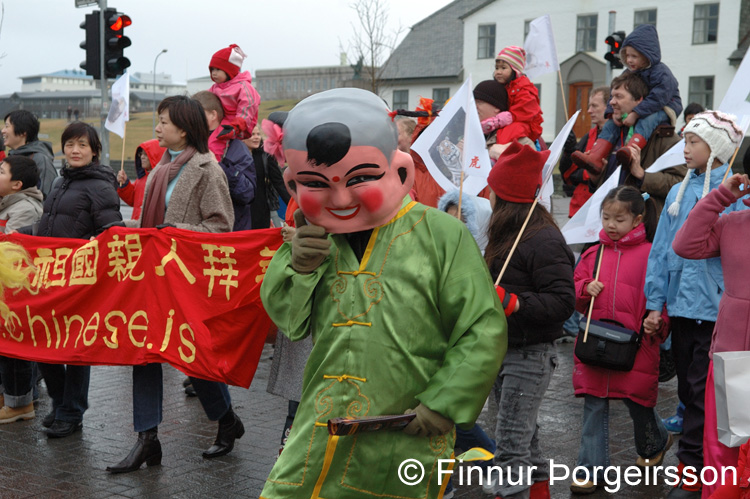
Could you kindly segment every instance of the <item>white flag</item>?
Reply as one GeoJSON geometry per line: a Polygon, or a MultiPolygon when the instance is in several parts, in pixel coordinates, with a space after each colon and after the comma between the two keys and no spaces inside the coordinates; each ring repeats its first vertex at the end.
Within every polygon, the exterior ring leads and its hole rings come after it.
{"type": "Polygon", "coordinates": [[[111,88],[111,94],[112,102],[105,124],[105,128],[118,135],[123,138],[125,134],[125,122],[129,120],[129,73],[126,72],[116,80],[111,88]]]}
{"type": "Polygon", "coordinates": [[[575,123],[577,118],[581,111],[579,109],[568,121],[562,129],[549,148],[550,154],[545,163],[542,173],[543,182],[540,194],[540,202],[547,210],[551,210],[551,197],[554,191],[553,183],[550,181],[554,167],[557,163],[562,153],[563,147],[575,123]]]}
{"type": "Polygon", "coordinates": [[[555,42],[549,15],[545,15],[531,21],[529,25],[529,32],[524,44],[524,49],[526,52],[526,65],[524,71],[528,78],[532,79],[547,73],[558,71],[559,67],[555,42]]]}
{"type": "Polygon", "coordinates": [[[621,168],[619,165],[617,168],[565,225],[561,230],[568,244],[584,243],[597,241],[602,227],[600,213],[601,203],[608,192],[613,188],[617,187],[620,175],[621,168]]]}
{"type": "Polygon", "coordinates": [[[487,177],[492,167],[473,97],[471,85],[471,77],[469,77],[441,111],[437,117],[412,145],[412,150],[419,154],[431,175],[442,189],[447,191],[459,188],[462,169],[467,174],[464,179],[463,192],[472,195],[477,195],[487,184],[487,177]]]}

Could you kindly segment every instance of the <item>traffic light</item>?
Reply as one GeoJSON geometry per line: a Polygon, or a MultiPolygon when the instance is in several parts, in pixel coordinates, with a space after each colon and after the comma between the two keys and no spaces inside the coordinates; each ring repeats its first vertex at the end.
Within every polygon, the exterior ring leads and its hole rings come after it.
{"type": "Polygon", "coordinates": [[[626,35],[624,31],[616,31],[606,38],[605,43],[609,46],[609,50],[605,53],[604,57],[610,64],[612,69],[620,69],[624,67],[622,62],[620,59],[620,51],[626,35]]]}
{"type": "Polygon", "coordinates": [[[124,36],[124,28],[132,24],[131,17],[118,12],[114,9],[106,9],[104,14],[105,32],[105,71],[107,78],[114,78],[122,74],[131,64],[129,60],[123,55],[124,49],[131,45],[131,40],[126,36],[124,36]]]}
{"type": "Polygon", "coordinates": [[[86,58],[79,66],[85,70],[86,74],[94,77],[94,79],[99,79],[100,75],[100,42],[99,33],[100,11],[96,10],[85,16],[85,21],[79,26],[85,30],[85,39],[79,46],[86,51],[86,58]]]}

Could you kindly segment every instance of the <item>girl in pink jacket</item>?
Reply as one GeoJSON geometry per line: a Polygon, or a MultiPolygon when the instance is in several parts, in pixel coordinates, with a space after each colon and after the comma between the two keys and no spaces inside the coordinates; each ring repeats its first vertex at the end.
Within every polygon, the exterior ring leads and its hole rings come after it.
{"type": "MultiPolygon", "coordinates": [[[[658,330],[644,330],[632,371],[622,372],[584,364],[576,357],[573,379],[576,396],[585,397],[582,433],[577,465],[589,471],[575,476],[570,486],[573,493],[592,493],[598,487],[603,487],[605,470],[610,465],[609,452],[608,417],[609,399],[622,399],[629,411],[634,424],[635,443],[638,456],[636,465],[646,467],[660,465],[672,441],[655,409],[657,396],[660,353],[659,345],[666,337],[668,320],[665,313],[663,326],[658,330]]],[[[646,300],[643,292],[648,256],[651,246],[650,238],[656,227],[654,210],[646,210],[645,201],[638,190],[629,186],[620,186],[610,191],[601,204],[602,230],[600,234],[601,256],[601,267],[598,281],[594,279],[600,246],[596,246],[583,253],[574,275],[576,290],[576,309],[587,315],[591,298],[595,298],[591,319],[611,319],[620,322],[626,328],[640,332],[642,320],[646,312],[646,300]],[[644,216],[648,217],[644,225],[644,216]]]]}
{"type": "Polygon", "coordinates": [[[209,148],[218,158],[222,158],[229,139],[244,139],[249,138],[257,122],[259,105],[261,100],[259,94],[252,85],[252,78],[248,71],[240,73],[241,66],[246,56],[237,44],[233,44],[228,47],[218,51],[212,56],[209,66],[211,78],[214,83],[209,90],[220,98],[225,117],[221,121],[222,131],[217,134],[212,134],[209,140],[209,148]]]}
{"type": "MultiPolygon", "coordinates": [[[[712,336],[709,357],[715,352],[738,351],[750,351],[750,287],[748,281],[747,262],[747,250],[750,243],[750,212],[742,204],[750,206],[750,200],[738,201],[750,192],[750,179],[747,175],[735,174],[724,181],[718,188],[711,191],[697,203],[676,235],[672,247],[678,256],[689,259],[702,259],[720,257],[724,276],[724,291],[719,304],[719,310],[712,336]],[[730,205],[737,210],[721,215],[730,205]]],[[[705,396],[705,417],[703,443],[704,466],[711,466],[715,469],[738,465],[738,449],[725,446],[718,441],[716,414],[716,402],[713,375],[713,359],[709,364],[705,396]]],[[[707,498],[717,488],[718,484],[704,485],[702,497],[707,498]]],[[[743,485],[747,486],[747,476],[743,485]]]]}

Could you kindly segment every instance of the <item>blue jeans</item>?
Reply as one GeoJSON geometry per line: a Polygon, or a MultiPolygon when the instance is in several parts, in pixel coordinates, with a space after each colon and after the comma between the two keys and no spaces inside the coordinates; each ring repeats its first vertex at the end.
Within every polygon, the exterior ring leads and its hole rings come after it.
{"type": "Polygon", "coordinates": [[[88,409],[88,394],[91,366],[84,366],[38,363],[38,367],[44,378],[48,393],[52,399],[52,407],[55,412],[55,419],[71,423],[77,423],[82,421],[83,413],[88,409]]]}
{"type": "MultiPolygon", "coordinates": [[[[501,496],[528,497],[528,490],[533,483],[527,483],[526,479],[529,467],[534,466],[531,475],[531,482],[549,480],[549,462],[543,458],[539,444],[537,419],[542,400],[557,364],[557,352],[553,343],[541,343],[522,347],[509,347],[493,388],[498,406],[497,424],[495,433],[497,448],[492,465],[501,467],[501,482],[493,491],[501,496]]],[[[496,470],[490,470],[490,476],[496,478],[498,474],[496,470]]]]}
{"type": "MultiPolygon", "coordinates": [[[[133,408],[134,428],[135,432],[141,432],[157,427],[162,421],[163,384],[161,364],[155,363],[142,366],[133,366],[133,408]]],[[[190,377],[192,384],[209,420],[216,421],[226,414],[231,406],[231,398],[226,384],[190,377]]]]}
{"type": "MultiPolygon", "coordinates": [[[[639,118],[634,127],[634,133],[641,135],[647,139],[651,136],[655,129],[662,123],[669,122],[669,118],[663,109],[650,115],[639,118]]],[[[619,137],[621,129],[611,119],[606,122],[598,136],[598,139],[602,139],[614,145],[619,137]]]]}
{"type": "MultiPolygon", "coordinates": [[[[589,479],[593,481],[593,467],[598,466],[605,468],[610,466],[609,447],[609,399],[585,395],[582,433],[577,465],[587,468],[590,473],[589,479]]],[[[638,455],[647,459],[653,457],[662,451],[666,445],[668,438],[668,433],[657,413],[655,408],[646,407],[629,399],[622,399],[628,409],[633,422],[635,446],[638,455]]],[[[600,468],[597,472],[597,483],[604,483],[604,470],[600,468]]]]}
{"type": "Polygon", "coordinates": [[[34,380],[32,380],[32,362],[1,356],[0,357],[0,378],[3,382],[0,385],[0,393],[4,393],[4,404],[11,408],[16,408],[23,407],[33,402],[33,392],[34,380]]]}

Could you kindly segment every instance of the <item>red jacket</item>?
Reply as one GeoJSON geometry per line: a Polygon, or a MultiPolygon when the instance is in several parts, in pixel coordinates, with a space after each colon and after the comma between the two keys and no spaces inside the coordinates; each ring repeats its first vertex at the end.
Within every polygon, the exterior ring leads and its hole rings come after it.
{"type": "MultiPolygon", "coordinates": [[[[629,329],[639,331],[646,312],[646,301],[644,287],[648,257],[652,245],[646,239],[645,225],[641,224],[617,242],[612,241],[603,229],[600,233],[600,243],[604,245],[599,280],[605,287],[594,302],[592,319],[614,319],[629,329]]],[[[665,338],[668,331],[668,319],[665,311],[662,316],[664,323],[661,331],[654,335],[643,334],[633,369],[627,372],[615,371],[583,364],[576,357],[573,375],[573,382],[576,396],[587,394],[598,397],[618,399],[627,398],[647,407],[655,407],[657,398],[660,354],[659,345],[665,338]]],[[[594,280],[596,259],[599,246],[594,246],[583,254],[574,274],[576,290],[576,310],[587,315],[591,298],[585,287],[594,280]]]]}
{"type": "Polygon", "coordinates": [[[710,499],[750,499],[750,467],[747,466],[748,456],[750,452],[750,441],[740,446],[737,468],[737,472],[738,484],[728,483],[719,487],[710,497],[710,499]]]}
{"type": "MultiPolygon", "coordinates": [[[[119,197],[129,205],[133,207],[132,218],[134,221],[140,217],[147,177],[149,172],[145,170],[145,174],[143,177],[127,182],[117,190],[119,197]]],[[[136,152],[136,171],[140,166],[140,149],[144,149],[149,158],[152,170],[158,163],[166,150],[158,145],[158,139],[153,139],[140,144],[136,152]]]]}
{"type": "Polygon", "coordinates": [[[513,117],[513,123],[497,131],[497,144],[503,144],[509,143],[516,139],[526,137],[533,141],[537,140],[541,135],[543,118],[537,89],[524,74],[505,84],[508,95],[509,111],[513,117]]]}

